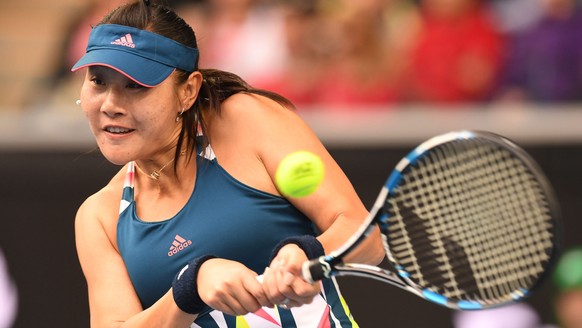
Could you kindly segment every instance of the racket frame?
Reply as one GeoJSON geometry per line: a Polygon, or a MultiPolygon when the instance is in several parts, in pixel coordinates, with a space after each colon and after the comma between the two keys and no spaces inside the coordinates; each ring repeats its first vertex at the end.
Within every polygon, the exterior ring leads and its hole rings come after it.
{"type": "Polygon", "coordinates": [[[558,257],[561,234],[559,226],[560,211],[557,199],[551,185],[541,169],[528,153],[509,139],[490,132],[465,130],[446,133],[432,138],[420,144],[399,161],[382,188],[371,210],[356,232],[339,248],[328,254],[314,260],[305,262],[302,268],[303,279],[312,283],[318,280],[335,276],[357,276],[374,279],[406,290],[428,301],[456,310],[478,310],[494,307],[521,300],[526,297],[548,276],[558,257]],[[548,264],[536,283],[528,290],[516,291],[511,301],[488,304],[481,302],[467,300],[453,301],[442,295],[421,287],[409,278],[410,274],[396,263],[388,246],[387,233],[389,216],[384,207],[392,189],[396,187],[400,180],[401,172],[407,167],[423,156],[425,152],[439,145],[456,140],[476,138],[484,139],[497,144],[515,154],[524,163],[539,182],[545,194],[550,210],[550,216],[554,219],[553,240],[553,247],[548,264]],[[353,263],[344,263],[342,259],[356,248],[375,231],[376,227],[380,227],[383,244],[388,261],[393,267],[395,272],[373,265],[353,263]]]}

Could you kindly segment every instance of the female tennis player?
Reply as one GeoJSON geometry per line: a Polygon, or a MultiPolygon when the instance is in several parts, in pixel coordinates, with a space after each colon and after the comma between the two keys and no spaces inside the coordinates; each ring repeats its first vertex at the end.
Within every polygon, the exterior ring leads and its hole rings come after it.
{"type": "MultiPolygon", "coordinates": [[[[347,178],[308,126],[296,115],[291,104],[281,96],[252,88],[237,76],[223,71],[198,69],[198,46],[193,29],[171,10],[161,5],[144,1],[127,4],[111,12],[92,30],[85,55],[75,65],[72,71],[86,70],[79,101],[100,150],[109,161],[124,166],[105,187],[87,199],[78,210],[76,221],[76,242],[81,265],[87,281],[92,327],[356,327],[334,279],[308,285],[300,276],[301,264],[309,258],[315,258],[342,245],[366,217],[367,212],[347,178]],[[321,157],[326,167],[326,176],[320,188],[308,197],[285,199],[273,183],[278,162],[286,155],[299,149],[311,151],[321,157]]],[[[351,255],[351,260],[361,263],[379,263],[384,255],[378,233],[351,255]]]]}

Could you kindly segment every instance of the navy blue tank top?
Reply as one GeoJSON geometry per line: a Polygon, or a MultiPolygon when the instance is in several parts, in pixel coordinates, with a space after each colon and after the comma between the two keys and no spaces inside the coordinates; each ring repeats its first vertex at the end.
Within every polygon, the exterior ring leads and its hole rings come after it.
{"type": "MultiPolygon", "coordinates": [[[[117,243],[132,282],[144,309],[149,307],[168,291],[177,272],[189,261],[202,255],[209,254],[240,262],[260,275],[268,264],[272,250],[278,242],[286,237],[310,234],[315,236],[316,230],[311,221],[284,198],[257,190],[236,180],[219,165],[209,147],[204,156],[197,155],[197,172],[195,188],[186,204],[175,216],[159,222],[147,222],[140,220],[136,213],[134,194],[135,163],[129,163],[123,192],[117,229],[117,243]]],[[[334,281],[324,282],[324,292],[321,298],[326,305],[320,306],[316,315],[331,318],[332,322],[339,317],[350,325],[339,325],[339,327],[351,327],[354,323],[334,281]]],[[[217,316],[211,308],[199,316],[192,327],[213,327],[217,316]],[[197,325],[207,320],[207,324],[197,325]]],[[[261,325],[251,325],[242,316],[238,319],[221,314],[224,318],[226,327],[248,327],[243,324],[236,324],[237,320],[243,320],[251,327],[268,327],[261,325]]],[[[283,327],[294,327],[298,321],[291,316],[290,322],[296,322],[283,327]]],[[[285,310],[275,308],[280,321],[285,318],[278,313],[285,310]]],[[[266,309],[263,314],[267,316],[272,309],[266,309]]]]}

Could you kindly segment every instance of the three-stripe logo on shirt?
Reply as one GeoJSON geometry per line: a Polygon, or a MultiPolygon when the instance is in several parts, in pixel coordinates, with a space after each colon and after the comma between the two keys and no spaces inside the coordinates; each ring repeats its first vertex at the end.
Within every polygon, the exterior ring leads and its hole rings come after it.
{"type": "Polygon", "coordinates": [[[172,241],[172,245],[169,249],[168,256],[172,256],[176,254],[186,248],[192,244],[192,240],[187,240],[180,236],[181,235],[175,235],[173,243],[172,241]]]}

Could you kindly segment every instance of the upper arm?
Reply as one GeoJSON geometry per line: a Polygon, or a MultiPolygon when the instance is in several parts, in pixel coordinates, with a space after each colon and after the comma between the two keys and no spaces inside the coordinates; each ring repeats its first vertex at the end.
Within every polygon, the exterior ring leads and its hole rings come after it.
{"type": "MultiPolygon", "coordinates": [[[[368,212],[356,192],[348,178],[309,126],[299,117],[295,111],[284,108],[273,101],[262,97],[252,96],[247,96],[237,104],[241,107],[239,112],[244,112],[240,119],[245,124],[234,124],[234,126],[244,126],[243,131],[239,137],[246,139],[247,144],[253,144],[252,149],[264,167],[272,188],[276,190],[273,182],[276,170],[281,160],[287,155],[295,151],[302,150],[309,151],[319,156],[325,165],[325,173],[324,180],[316,191],[307,197],[297,198],[289,198],[289,201],[303,213],[310,218],[322,233],[318,238],[328,253],[343,244],[357,229],[366,217],[368,212]]],[[[369,242],[364,243],[363,251],[354,259],[359,262],[379,262],[383,254],[379,234],[374,234],[369,242]]]]}
{"type": "Polygon", "coordinates": [[[109,215],[113,215],[117,213],[108,213],[107,206],[104,206],[102,197],[95,195],[85,201],[78,211],[75,220],[76,246],[81,266],[87,282],[88,288],[92,327],[110,327],[118,325],[131,316],[142,311],[141,305],[130,280],[122,259],[114,244],[112,233],[115,229],[103,217],[109,215]]]}

